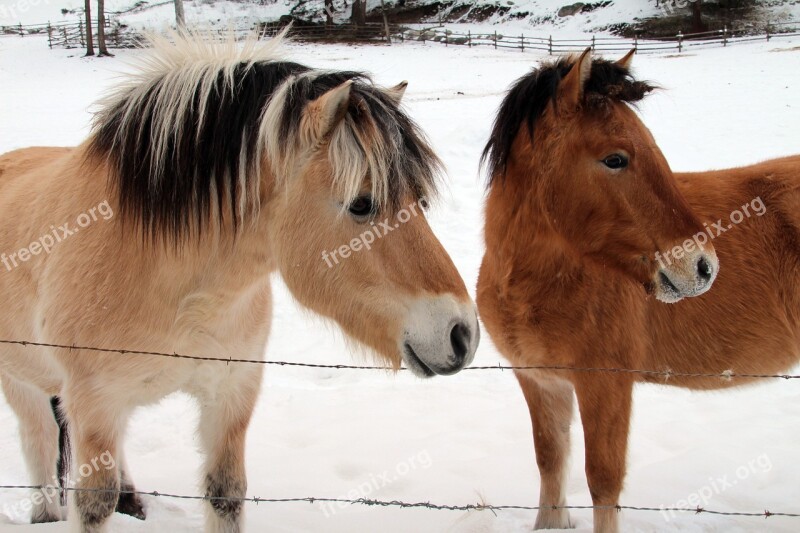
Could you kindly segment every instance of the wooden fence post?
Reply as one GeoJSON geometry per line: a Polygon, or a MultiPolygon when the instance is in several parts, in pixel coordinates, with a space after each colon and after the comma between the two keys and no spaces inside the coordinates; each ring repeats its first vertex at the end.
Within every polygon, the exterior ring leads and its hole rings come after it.
{"type": "Polygon", "coordinates": [[[446,28],[445,30],[445,44],[447,48],[448,44],[448,36],[446,28]]]}
{"type": "Polygon", "coordinates": [[[471,31],[468,30],[468,37],[467,41],[468,47],[472,48],[471,47],[471,31]]]}
{"type": "Polygon", "coordinates": [[[19,33],[20,37],[22,37],[24,36],[22,24],[20,22],[19,25],[19,33]]]}
{"type": "Polygon", "coordinates": [[[634,41],[634,51],[637,52],[638,52],[638,34],[635,34],[634,41]]]}
{"type": "Polygon", "coordinates": [[[47,27],[48,41],[48,45],[51,50],[53,48],[52,37],[52,27],[50,22],[48,21],[47,27]]]}
{"type": "Polygon", "coordinates": [[[494,31],[494,48],[497,49],[497,31],[494,31]]]}
{"type": "Polygon", "coordinates": [[[521,34],[520,39],[520,41],[521,51],[524,52],[524,34],[521,34]]]}
{"type": "Polygon", "coordinates": [[[592,41],[591,48],[594,53],[596,46],[595,38],[595,35],[593,33],[592,37],[592,41]]]}
{"type": "Polygon", "coordinates": [[[548,39],[548,51],[549,55],[552,55],[553,51],[552,36],[551,34],[548,39]]]}
{"type": "Polygon", "coordinates": [[[381,0],[381,10],[384,26],[385,32],[385,36],[388,44],[391,44],[390,30],[389,29],[388,20],[385,11],[385,4],[384,0],[381,0]]]}
{"type": "Polygon", "coordinates": [[[679,31],[677,35],[678,43],[678,50],[680,54],[682,51],[682,45],[683,35],[681,31],[679,31]]]}
{"type": "Polygon", "coordinates": [[[767,20],[766,29],[766,40],[769,41],[770,39],[770,26],[769,19],[767,20]]]}

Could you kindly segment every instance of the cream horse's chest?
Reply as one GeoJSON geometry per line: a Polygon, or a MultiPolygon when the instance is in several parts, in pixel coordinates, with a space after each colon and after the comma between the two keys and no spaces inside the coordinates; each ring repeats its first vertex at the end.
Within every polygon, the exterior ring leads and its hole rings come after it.
{"type": "Polygon", "coordinates": [[[271,299],[269,281],[265,279],[233,297],[229,292],[199,292],[189,295],[180,303],[170,335],[174,340],[173,346],[176,354],[210,358],[208,362],[195,359],[166,358],[139,379],[143,401],[151,397],[154,401],[167,394],[180,390],[204,400],[211,401],[220,393],[225,393],[227,388],[235,388],[240,381],[260,374],[271,320],[271,299]],[[252,363],[228,363],[215,359],[242,359],[255,361],[252,363]]]}

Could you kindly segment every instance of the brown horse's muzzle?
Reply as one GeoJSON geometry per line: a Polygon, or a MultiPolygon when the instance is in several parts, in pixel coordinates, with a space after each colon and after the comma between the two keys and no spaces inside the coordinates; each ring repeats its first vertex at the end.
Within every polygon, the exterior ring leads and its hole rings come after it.
{"type": "Polygon", "coordinates": [[[709,246],[687,250],[680,247],[675,247],[666,254],[657,256],[658,269],[653,280],[654,291],[657,299],[667,303],[674,303],[686,297],[692,297],[701,295],[710,289],[719,271],[719,263],[714,249],[709,246]]]}

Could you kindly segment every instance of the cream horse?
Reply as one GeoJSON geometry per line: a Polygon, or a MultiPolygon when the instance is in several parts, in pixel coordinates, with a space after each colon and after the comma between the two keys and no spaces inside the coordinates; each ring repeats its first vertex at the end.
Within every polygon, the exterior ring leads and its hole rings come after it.
{"type": "MultiPolygon", "coordinates": [[[[406,84],[381,90],[362,73],[319,71],[277,57],[276,42],[236,44],[186,35],[171,42],[156,37],[142,65],[102,103],[90,138],[77,148],[32,147],[0,155],[0,210],[7,222],[0,229],[2,312],[0,316],[0,337],[50,343],[262,360],[269,332],[271,311],[270,274],[278,271],[299,303],[337,322],[347,335],[378,354],[395,369],[405,363],[418,376],[456,373],[472,360],[480,337],[475,308],[454,265],[421,214],[391,224],[403,210],[435,195],[440,163],[415,123],[398,107],[406,84]],[[389,218],[392,232],[375,240],[376,223],[389,218]],[[338,251],[336,263],[324,259],[332,251],[338,251]]],[[[0,353],[0,375],[7,400],[19,417],[22,446],[33,483],[44,488],[33,495],[32,522],[60,520],[61,508],[51,494],[58,455],[57,430],[48,398],[59,394],[70,429],[74,465],[97,465],[99,457],[114,468],[83,468],[68,510],[74,530],[104,531],[118,502],[126,512],[145,518],[140,500],[117,492],[134,488],[121,451],[127,420],[135,407],[156,402],[176,390],[196,396],[201,409],[200,434],[205,454],[204,485],[208,531],[240,531],[243,504],[230,498],[246,496],[245,436],[259,391],[263,365],[189,361],[158,357],[4,345],[0,353]]]]}

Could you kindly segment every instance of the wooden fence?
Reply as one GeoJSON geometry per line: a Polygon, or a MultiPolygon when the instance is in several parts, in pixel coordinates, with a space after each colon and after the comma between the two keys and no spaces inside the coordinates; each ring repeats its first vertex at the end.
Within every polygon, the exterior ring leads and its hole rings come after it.
{"type": "Polygon", "coordinates": [[[420,29],[408,29],[396,35],[396,39],[426,42],[436,42],[446,45],[477,47],[481,46],[522,51],[533,50],[556,54],[579,52],[589,47],[596,51],[609,52],[624,52],[635,48],[639,52],[665,52],[674,51],[680,53],[686,50],[709,46],[724,46],[737,43],[768,40],[779,37],[800,36],[800,22],[793,21],[768,24],[758,33],[735,32],[725,28],[721,30],[689,34],[679,33],[672,37],[653,39],[648,39],[593,36],[581,39],[554,39],[552,35],[545,37],[527,36],[523,34],[513,35],[497,31],[490,33],[454,32],[443,27],[435,27],[420,29]]]}
{"type": "MultiPolygon", "coordinates": [[[[624,38],[593,35],[582,39],[555,39],[552,35],[546,36],[513,35],[500,31],[490,33],[454,32],[442,26],[414,29],[386,23],[370,23],[362,25],[294,25],[289,33],[295,40],[318,41],[369,41],[376,42],[409,41],[434,42],[450,46],[485,47],[522,51],[531,50],[557,54],[577,52],[589,47],[599,52],[624,52],[634,48],[639,52],[680,52],[710,46],[718,46],[792,36],[800,36],[800,21],[767,24],[758,31],[748,28],[746,32],[727,29],[691,34],[679,33],[671,37],[655,39],[624,38]]],[[[28,35],[47,34],[49,47],[77,48],[85,46],[85,27],[82,19],[75,23],[31,25],[0,26],[0,34],[28,35]]],[[[135,32],[122,26],[114,19],[108,19],[106,33],[108,46],[112,48],[129,48],[135,46],[140,36],[135,32]]],[[[236,29],[238,37],[258,32],[261,36],[272,36],[284,27],[273,23],[262,23],[249,28],[236,29]]]]}
{"type": "MultiPolygon", "coordinates": [[[[81,48],[86,46],[86,31],[83,19],[79,19],[76,23],[65,22],[53,24],[0,26],[0,34],[25,36],[30,35],[47,35],[49,48],[81,48]]],[[[106,20],[105,31],[107,46],[111,48],[131,48],[135,46],[137,41],[137,35],[132,32],[126,30],[114,20],[106,20]]],[[[97,30],[95,26],[93,30],[94,42],[97,43],[97,30]]]]}

